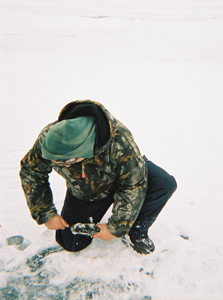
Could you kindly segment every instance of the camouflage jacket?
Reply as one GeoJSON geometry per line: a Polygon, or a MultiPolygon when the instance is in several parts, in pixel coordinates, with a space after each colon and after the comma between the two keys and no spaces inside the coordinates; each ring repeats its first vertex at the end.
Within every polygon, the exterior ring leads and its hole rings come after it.
{"type": "Polygon", "coordinates": [[[145,162],[129,130],[109,113],[100,103],[88,100],[82,101],[74,101],[65,106],[61,112],[57,121],[46,126],[41,132],[32,148],[21,161],[21,167],[20,174],[22,185],[30,212],[39,225],[45,223],[57,213],[53,200],[51,189],[49,183],[49,174],[53,169],[65,179],[67,187],[73,196],[84,201],[97,201],[102,200],[112,193],[114,193],[114,201],[112,213],[107,225],[110,232],[116,236],[121,237],[130,230],[138,215],[145,198],[147,186],[147,170],[145,162]],[[68,168],[55,166],[52,162],[41,157],[41,145],[47,133],[51,126],[65,117],[70,119],[69,113],[74,107],[76,111],[76,115],[88,111],[88,106],[95,108],[101,112],[107,123],[109,134],[104,144],[95,149],[94,157],[75,164],[68,168]],[[83,110],[77,110],[80,106],[83,110]],[[85,176],[82,176],[84,171],[85,176]]]}

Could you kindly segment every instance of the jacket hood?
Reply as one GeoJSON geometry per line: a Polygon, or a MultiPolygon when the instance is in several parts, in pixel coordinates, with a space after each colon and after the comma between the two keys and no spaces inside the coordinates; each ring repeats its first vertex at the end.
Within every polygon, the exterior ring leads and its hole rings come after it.
{"type": "Polygon", "coordinates": [[[58,118],[58,122],[65,120],[72,119],[81,116],[92,116],[95,118],[96,122],[96,144],[97,148],[101,148],[107,144],[111,137],[114,130],[112,125],[111,118],[112,118],[110,114],[104,107],[101,103],[95,101],[87,100],[77,100],[69,103],[62,109],[60,113],[58,118]]]}

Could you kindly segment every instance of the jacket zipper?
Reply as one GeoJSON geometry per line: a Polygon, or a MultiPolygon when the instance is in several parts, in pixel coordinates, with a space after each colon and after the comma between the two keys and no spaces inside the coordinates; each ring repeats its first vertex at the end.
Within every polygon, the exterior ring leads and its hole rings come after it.
{"type": "Polygon", "coordinates": [[[82,168],[81,177],[84,178],[86,177],[85,169],[85,165],[83,161],[82,163],[82,168]]]}

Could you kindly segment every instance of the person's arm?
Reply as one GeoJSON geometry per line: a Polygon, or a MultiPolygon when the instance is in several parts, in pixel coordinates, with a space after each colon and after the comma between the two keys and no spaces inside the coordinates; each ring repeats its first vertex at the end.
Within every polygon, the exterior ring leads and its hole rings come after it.
{"type": "Polygon", "coordinates": [[[53,203],[52,191],[51,190],[48,179],[49,179],[49,174],[52,170],[51,162],[42,158],[41,155],[41,144],[50,126],[47,126],[40,134],[35,143],[33,147],[25,156],[21,161],[20,177],[22,186],[27,202],[29,208],[32,216],[38,224],[42,224],[46,223],[56,215],[57,211],[53,203]]]}
{"type": "Polygon", "coordinates": [[[142,206],[145,199],[146,192],[147,188],[147,170],[145,161],[141,155],[140,152],[131,135],[127,130],[125,135],[119,135],[117,142],[114,146],[116,160],[118,164],[119,172],[118,170],[119,175],[116,184],[116,191],[114,195],[114,202],[113,206],[112,215],[108,221],[107,227],[110,233],[118,237],[121,237],[128,233],[137,218],[142,206]]]}

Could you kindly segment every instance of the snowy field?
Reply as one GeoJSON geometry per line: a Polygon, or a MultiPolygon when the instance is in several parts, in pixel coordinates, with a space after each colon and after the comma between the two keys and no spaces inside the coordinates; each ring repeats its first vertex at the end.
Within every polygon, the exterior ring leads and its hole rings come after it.
{"type": "MultiPolygon", "coordinates": [[[[1,134],[0,161],[0,299],[45,300],[53,299],[60,300],[219,300],[223,299],[223,197],[222,193],[223,149],[223,123],[222,119],[223,99],[223,0],[0,0],[1,114],[0,122],[1,134]],[[20,186],[19,171],[19,161],[32,146],[41,129],[47,124],[56,119],[61,108],[67,103],[79,99],[90,99],[99,101],[116,117],[126,124],[132,132],[143,154],[175,176],[178,183],[178,189],[148,233],[156,245],[156,251],[149,256],[142,256],[127,247],[118,239],[108,242],[96,240],[86,249],[79,253],[70,253],[60,250],[54,240],[54,232],[36,224],[31,218],[20,186]]],[[[56,206],[60,210],[64,200],[65,182],[53,172],[50,178],[56,206]]],[[[110,216],[108,211],[104,221],[110,216]]]]}

